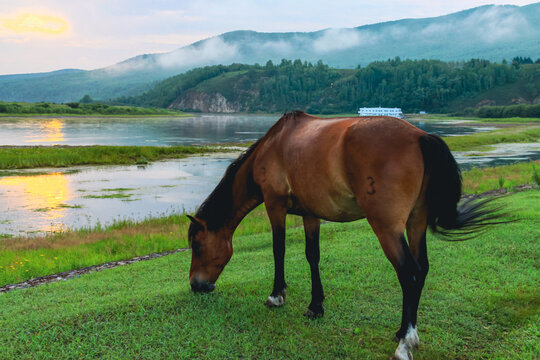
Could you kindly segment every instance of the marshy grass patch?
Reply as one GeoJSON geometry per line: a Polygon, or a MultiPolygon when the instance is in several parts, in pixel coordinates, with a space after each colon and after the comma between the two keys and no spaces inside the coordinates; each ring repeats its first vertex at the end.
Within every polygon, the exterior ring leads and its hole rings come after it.
{"type": "Polygon", "coordinates": [[[118,193],[114,193],[112,194],[92,195],[87,195],[83,196],[83,198],[90,199],[116,199],[114,198],[122,199],[129,198],[134,195],[132,194],[118,193]]]}
{"type": "MultiPolygon", "coordinates": [[[[143,166],[153,161],[184,158],[190,155],[231,152],[237,152],[238,150],[225,147],[219,148],[211,146],[172,146],[168,147],[148,146],[65,146],[0,146],[0,170],[13,172],[18,169],[40,168],[51,167],[57,168],[81,165],[136,165],[143,166]]],[[[63,172],[69,174],[70,169],[63,172]]]]}
{"type": "Polygon", "coordinates": [[[58,205],[57,204],[57,208],[66,208],[75,209],[79,209],[83,208],[83,205],[77,204],[68,204],[62,203],[58,205]]]}
{"type": "Polygon", "coordinates": [[[485,145],[492,145],[506,143],[534,143],[540,141],[540,126],[536,125],[530,125],[526,126],[518,126],[492,131],[460,136],[445,137],[444,140],[452,151],[488,151],[491,149],[485,145]]]}
{"type": "Polygon", "coordinates": [[[101,189],[101,191],[110,192],[121,192],[130,191],[139,190],[136,188],[103,188],[105,189],[101,189]]]}

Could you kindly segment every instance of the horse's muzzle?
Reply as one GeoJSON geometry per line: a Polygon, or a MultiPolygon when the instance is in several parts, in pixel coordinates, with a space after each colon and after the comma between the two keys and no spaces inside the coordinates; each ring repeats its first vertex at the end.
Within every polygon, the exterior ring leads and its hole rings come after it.
{"type": "Polygon", "coordinates": [[[215,284],[214,284],[207,282],[202,282],[194,281],[190,283],[193,292],[200,293],[202,292],[205,293],[212,292],[215,288],[215,284]]]}

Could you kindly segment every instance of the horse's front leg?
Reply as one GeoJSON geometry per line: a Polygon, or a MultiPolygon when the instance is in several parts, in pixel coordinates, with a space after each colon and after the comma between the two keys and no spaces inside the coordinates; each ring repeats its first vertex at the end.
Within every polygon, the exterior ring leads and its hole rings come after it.
{"type": "Polygon", "coordinates": [[[274,275],[274,284],[272,293],[268,298],[265,305],[269,307],[277,307],[281,306],[285,303],[286,293],[286,286],[284,274],[285,239],[285,230],[286,210],[284,207],[274,206],[267,204],[266,208],[271,223],[273,236],[273,250],[275,270],[274,275]]]}
{"type": "Polygon", "coordinates": [[[307,310],[304,315],[310,318],[315,318],[323,316],[324,310],[322,305],[324,298],[324,294],[319,272],[319,266],[320,254],[319,243],[320,221],[319,219],[312,217],[305,216],[303,219],[306,242],[305,254],[311,270],[312,292],[312,298],[307,310]]]}

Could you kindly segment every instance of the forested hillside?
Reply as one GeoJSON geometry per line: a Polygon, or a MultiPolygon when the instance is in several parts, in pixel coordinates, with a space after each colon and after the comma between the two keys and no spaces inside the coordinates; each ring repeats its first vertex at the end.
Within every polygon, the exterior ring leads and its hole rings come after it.
{"type": "Polygon", "coordinates": [[[212,112],[279,112],[289,109],[302,109],[312,113],[352,113],[362,106],[379,106],[400,107],[407,112],[425,111],[432,112],[463,111],[465,106],[504,105],[515,103],[540,103],[540,59],[533,63],[532,59],[517,57],[510,63],[497,64],[486,60],[474,59],[464,62],[445,62],[437,60],[402,60],[397,57],[389,60],[373,62],[367,66],[354,69],[334,69],[320,62],[313,64],[308,62],[284,60],[275,66],[270,60],[264,66],[235,64],[228,66],[219,65],[195,69],[163,81],[147,92],[139,96],[118,98],[116,102],[130,105],[177,108],[182,110],[212,112]],[[491,92],[493,99],[481,97],[491,92]],[[471,103],[471,99],[476,99],[476,103],[471,103]]]}

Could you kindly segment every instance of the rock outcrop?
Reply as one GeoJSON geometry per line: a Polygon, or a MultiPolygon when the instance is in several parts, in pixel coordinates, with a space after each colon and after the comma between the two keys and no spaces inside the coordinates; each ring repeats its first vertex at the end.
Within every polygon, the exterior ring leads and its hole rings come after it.
{"type": "Polygon", "coordinates": [[[199,92],[187,92],[175,100],[169,107],[170,108],[186,111],[197,111],[209,113],[231,113],[235,112],[246,111],[240,103],[236,102],[232,102],[219,93],[211,94],[199,92]]]}

